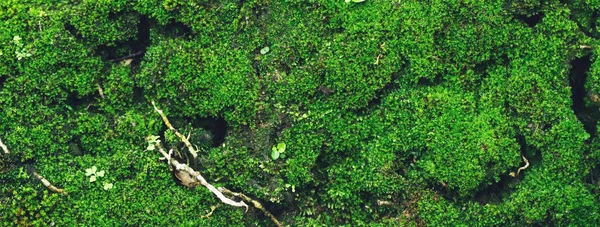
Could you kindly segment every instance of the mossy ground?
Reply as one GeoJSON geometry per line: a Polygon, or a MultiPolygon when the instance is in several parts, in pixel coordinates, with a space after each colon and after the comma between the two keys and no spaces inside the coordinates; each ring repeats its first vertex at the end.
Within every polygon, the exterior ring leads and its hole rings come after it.
{"type": "Polygon", "coordinates": [[[600,100],[600,2],[596,0],[574,1],[453,0],[419,1],[389,1],[369,0],[359,3],[339,1],[247,1],[117,0],[106,1],[0,0],[0,137],[13,153],[0,155],[0,225],[5,226],[264,226],[273,224],[261,212],[220,205],[220,201],[203,187],[188,189],[178,183],[156,151],[146,151],[146,136],[161,135],[167,146],[183,148],[167,130],[149,102],[154,99],[179,130],[201,149],[198,160],[186,160],[215,185],[242,192],[262,202],[278,219],[291,226],[336,225],[361,226],[497,226],[558,225],[593,226],[600,222],[600,143],[597,136],[600,100]],[[49,191],[30,174],[34,170],[70,194],[66,196],[49,191]],[[84,171],[94,165],[107,173],[91,183],[84,171]],[[270,149],[279,143],[286,143],[285,156],[273,161],[270,149]],[[525,164],[520,156],[525,156],[531,165],[514,178],[509,175],[525,164]],[[114,187],[105,191],[103,183],[112,183],[114,187]],[[204,217],[214,206],[218,206],[209,218],[204,217]]]}

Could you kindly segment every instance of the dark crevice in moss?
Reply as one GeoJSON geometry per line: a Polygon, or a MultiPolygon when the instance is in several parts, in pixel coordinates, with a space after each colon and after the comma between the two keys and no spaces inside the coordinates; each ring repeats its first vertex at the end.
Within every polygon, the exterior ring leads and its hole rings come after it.
{"type": "Polygon", "coordinates": [[[475,193],[475,199],[480,205],[493,204],[497,204],[502,203],[503,199],[508,197],[512,191],[512,186],[515,182],[515,178],[508,175],[502,175],[499,181],[495,182],[480,190],[475,193]]]}
{"type": "Polygon", "coordinates": [[[600,15],[599,11],[594,11],[592,14],[591,18],[592,18],[591,26],[592,28],[592,32],[595,36],[596,38],[600,38],[597,36],[600,36],[598,29],[598,21],[600,19],[600,15]]]}
{"type": "Polygon", "coordinates": [[[140,15],[140,18],[138,26],[137,41],[132,44],[132,49],[136,51],[141,51],[145,52],[147,48],[151,43],[150,38],[150,29],[151,25],[149,19],[149,18],[144,15],[140,15]]]}
{"type": "Polygon", "coordinates": [[[587,78],[587,73],[591,66],[591,56],[588,55],[583,57],[572,60],[570,65],[572,66],[569,78],[569,83],[571,88],[572,96],[571,94],[572,103],[571,107],[578,119],[583,125],[587,133],[591,135],[591,139],[597,135],[597,123],[600,115],[598,109],[586,106],[585,99],[587,92],[585,89],[585,85],[587,78]]]}
{"type": "Polygon", "coordinates": [[[598,14],[596,11],[592,12],[589,18],[590,19],[586,21],[587,24],[588,22],[590,27],[585,27],[582,23],[576,16],[577,13],[582,13],[584,12],[579,12],[573,11],[570,17],[570,20],[574,22],[578,27],[581,32],[585,35],[592,38],[598,38],[597,24],[598,14]]]}
{"type": "Polygon", "coordinates": [[[256,78],[260,78],[260,61],[256,59],[258,59],[260,54],[261,54],[260,51],[264,46],[260,47],[256,47],[253,52],[253,57],[251,61],[252,61],[252,66],[255,72],[256,78]]]}
{"type": "MultiPolygon", "coordinates": [[[[260,201],[264,208],[277,218],[280,219],[280,217],[285,213],[283,212],[289,209],[291,209],[294,207],[285,206],[285,204],[280,204],[268,201],[260,201]]],[[[262,220],[267,219],[269,218],[265,216],[262,219],[262,220]]]]}
{"type": "Polygon", "coordinates": [[[223,117],[220,117],[215,120],[213,125],[212,126],[211,131],[213,135],[213,147],[217,147],[223,144],[225,140],[225,138],[227,134],[227,123],[223,117]]]}
{"type": "Polygon", "coordinates": [[[2,75],[4,76],[0,76],[0,91],[2,90],[4,86],[4,82],[8,79],[8,75],[2,75]]]}
{"type": "Polygon", "coordinates": [[[65,29],[66,30],[73,36],[77,39],[81,39],[82,37],[79,33],[78,35],[77,29],[72,25],[68,23],[67,23],[64,25],[65,29]]]}
{"type": "Polygon", "coordinates": [[[137,29],[137,36],[135,40],[130,40],[122,42],[117,42],[109,44],[101,45],[96,48],[96,54],[100,56],[104,61],[113,62],[118,62],[123,60],[132,58],[135,61],[131,62],[132,67],[136,67],[140,62],[144,55],[147,48],[150,44],[150,22],[148,18],[144,15],[140,15],[139,22],[137,29]]]}
{"type": "MultiPolygon", "coordinates": [[[[532,146],[528,144],[527,143],[525,136],[521,134],[516,134],[515,138],[520,147],[520,154],[525,156],[528,160],[530,164],[538,163],[540,162],[542,158],[541,153],[539,150],[532,146]]],[[[524,162],[520,162],[520,164],[524,165],[525,163],[524,162]]]]}
{"type": "Polygon", "coordinates": [[[91,112],[95,112],[97,109],[96,105],[92,105],[94,104],[94,98],[93,94],[88,94],[84,96],[80,96],[74,93],[68,93],[66,103],[68,105],[74,110],[76,111],[85,110],[91,112]]]}
{"type": "Polygon", "coordinates": [[[191,27],[181,22],[175,21],[171,21],[164,26],[164,33],[166,33],[166,36],[175,38],[180,37],[187,38],[185,39],[192,40],[194,37],[193,32],[191,27]]]}
{"type": "Polygon", "coordinates": [[[600,164],[595,164],[597,165],[592,164],[588,169],[588,171],[587,175],[583,178],[585,183],[586,183],[589,190],[595,194],[600,194],[600,164]]]}
{"type": "Polygon", "coordinates": [[[581,58],[574,59],[571,63],[572,68],[571,69],[571,74],[569,78],[572,93],[571,97],[573,101],[572,108],[576,113],[581,111],[585,109],[585,105],[584,98],[586,93],[585,88],[585,82],[587,78],[587,73],[586,73],[589,69],[591,65],[591,59],[589,55],[581,58]]]}
{"type": "Polygon", "coordinates": [[[215,147],[221,146],[225,141],[227,134],[228,128],[228,124],[226,120],[222,117],[215,117],[217,118],[209,117],[201,117],[203,118],[198,118],[184,121],[187,122],[191,122],[193,128],[198,128],[204,128],[203,129],[211,132],[212,136],[212,146],[215,147]]]}
{"type": "Polygon", "coordinates": [[[312,167],[311,172],[314,177],[316,182],[324,182],[326,181],[328,177],[327,170],[331,164],[326,160],[325,154],[326,153],[321,151],[315,160],[315,165],[312,167]]]}
{"type": "Polygon", "coordinates": [[[542,12],[537,12],[539,13],[534,13],[527,16],[523,15],[516,15],[515,18],[523,22],[528,25],[528,26],[533,28],[534,27],[539,23],[544,16],[544,13],[542,12]]]}
{"type": "Polygon", "coordinates": [[[443,80],[443,78],[441,74],[438,74],[432,79],[424,77],[419,78],[417,86],[418,85],[419,87],[424,86],[435,86],[441,84],[443,80]]]}
{"type": "Polygon", "coordinates": [[[368,102],[366,109],[370,109],[375,108],[381,104],[381,99],[391,92],[399,88],[399,84],[395,82],[397,77],[393,75],[392,77],[392,81],[386,84],[383,88],[376,91],[375,97],[368,102]]]}

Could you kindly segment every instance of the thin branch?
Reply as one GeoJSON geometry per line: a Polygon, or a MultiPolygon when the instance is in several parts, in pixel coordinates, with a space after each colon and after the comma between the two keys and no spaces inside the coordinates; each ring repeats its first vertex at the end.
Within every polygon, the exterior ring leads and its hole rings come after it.
{"type": "Polygon", "coordinates": [[[201,215],[202,218],[210,218],[210,217],[213,213],[215,210],[219,205],[215,205],[217,206],[211,206],[210,209],[211,209],[209,213],[208,210],[206,215],[201,215]]]}
{"type": "Polygon", "coordinates": [[[530,164],[528,160],[522,155],[521,156],[522,158],[525,163],[526,164],[522,167],[518,168],[518,170],[515,175],[514,171],[513,173],[512,171],[509,175],[513,177],[519,176],[518,175],[521,171],[526,169],[528,168],[530,164]]]}
{"type": "Polygon", "coordinates": [[[118,62],[123,60],[132,58],[136,57],[145,53],[146,52],[142,50],[126,56],[113,59],[110,59],[107,61],[112,62],[118,62]]]}
{"type": "Polygon", "coordinates": [[[99,94],[103,100],[105,97],[102,87],[101,88],[100,83],[97,83],[97,89],[99,93],[99,94]]]}
{"type": "Polygon", "coordinates": [[[262,211],[266,216],[270,218],[275,225],[279,227],[283,227],[284,225],[280,222],[268,211],[264,208],[260,202],[256,201],[241,193],[239,193],[233,192],[223,187],[220,187],[219,190],[220,191],[226,194],[233,196],[242,198],[242,200],[253,204],[255,208],[256,208],[262,211]]]}
{"type": "Polygon", "coordinates": [[[65,194],[63,195],[68,195],[68,193],[62,189],[58,188],[54,186],[47,180],[36,172],[34,170],[33,175],[41,181],[43,185],[49,189],[51,191],[58,193],[65,194]]]}
{"type": "Polygon", "coordinates": [[[379,200],[378,198],[377,203],[380,206],[392,206],[393,204],[392,202],[384,200],[379,200]]]}
{"type": "Polygon", "coordinates": [[[1,139],[0,140],[0,146],[2,149],[6,154],[10,154],[10,151],[7,146],[3,143],[1,139]]]}
{"type": "Polygon", "coordinates": [[[196,158],[198,152],[194,149],[192,145],[186,137],[175,129],[171,124],[168,119],[164,114],[162,110],[158,109],[154,101],[151,102],[156,112],[158,112],[165,124],[169,129],[177,135],[186,146],[194,158],[196,158]]]}
{"type": "Polygon", "coordinates": [[[519,168],[516,174],[517,176],[520,172],[521,171],[527,169],[529,167],[529,163],[527,159],[522,155],[521,156],[522,158],[525,163],[526,163],[525,166],[519,168]]]}
{"type": "Polygon", "coordinates": [[[168,162],[171,166],[175,167],[176,170],[180,171],[184,171],[186,172],[200,182],[200,184],[204,186],[208,189],[214,194],[224,203],[232,206],[239,207],[244,207],[248,210],[248,205],[244,203],[244,201],[237,202],[224,196],[223,194],[212,185],[206,181],[204,177],[198,172],[192,169],[192,168],[185,164],[180,163],[176,159],[172,159],[168,153],[164,149],[160,143],[160,141],[156,141],[155,144],[159,151],[168,162]]]}

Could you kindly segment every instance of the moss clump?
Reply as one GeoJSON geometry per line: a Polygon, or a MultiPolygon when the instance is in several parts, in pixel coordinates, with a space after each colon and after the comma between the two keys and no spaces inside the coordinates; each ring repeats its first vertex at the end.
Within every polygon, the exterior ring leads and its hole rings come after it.
{"type": "Polygon", "coordinates": [[[417,0],[348,2],[288,1],[223,1],[193,2],[177,0],[145,1],[10,1],[0,1],[0,137],[13,153],[0,155],[0,209],[2,225],[125,225],[271,225],[270,220],[253,208],[248,212],[228,206],[217,207],[209,218],[205,217],[220,201],[204,188],[188,189],[179,185],[157,152],[145,151],[147,135],[161,136],[167,146],[176,148],[175,157],[199,170],[211,183],[254,197],[282,222],[291,225],[362,225],[453,226],[592,225],[599,221],[598,183],[600,156],[597,134],[600,75],[598,28],[600,10],[598,1],[465,1],[445,0],[426,3],[417,0]],[[184,146],[168,132],[149,103],[154,99],[179,130],[199,146],[197,160],[181,154],[184,146]],[[34,171],[70,193],[68,197],[49,191],[30,174],[34,171]],[[94,165],[106,174],[91,183],[84,170],[94,165]],[[285,157],[273,160],[270,149],[280,143],[286,143],[285,157]],[[522,157],[527,158],[527,167],[514,177],[510,175],[526,164],[522,157]],[[104,184],[114,185],[105,191],[104,184]]]}

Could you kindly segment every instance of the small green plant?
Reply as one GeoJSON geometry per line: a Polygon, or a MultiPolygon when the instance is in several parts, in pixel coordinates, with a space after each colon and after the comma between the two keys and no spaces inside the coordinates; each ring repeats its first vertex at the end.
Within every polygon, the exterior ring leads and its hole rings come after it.
{"type": "Polygon", "coordinates": [[[20,60],[27,57],[31,57],[33,55],[27,51],[22,42],[20,41],[22,40],[20,36],[14,36],[13,38],[13,42],[16,46],[22,50],[16,50],[15,53],[18,60],[20,60]]]}
{"type": "Polygon", "coordinates": [[[104,177],[105,172],[104,170],[98,171],[96,166],[92,166],[91,168],[86,169],[86,176],[89,176],[90,178],[90,182],[94,182],[96,181],[98,177],[104,177]]]}
{"type": "Polygon", "coordinates": [[[104,182],[103,188],[105,189],[103,190],[108,190],[112,188],[113,188],[113,184],[112,183],[104,182]]]}
{"type": "Polygon", "coordinates": [[[155,143],[160,141],[158,136],[151,135],[147,137],[146,140],[148,142],[148,146],[147,146],[146,150],[151,151],[155,150],[155,143]]]}
{"type": "Polygon", "coordinates": [[[277,160],[279,157],[284,158],[285,158],[285,154],[284,153],[286,148],[286,144],[283,142],[281,142],[276,145],[278,146],[273,146],[271,156],[273,160],[277,160]]]}
{"type": "Polygon", "coordinates": [[[262,54],[263,55],[267,54],[270,50],[271,49],[267,46],[263,48],[260,50],[261,55],[262,54]]]}

